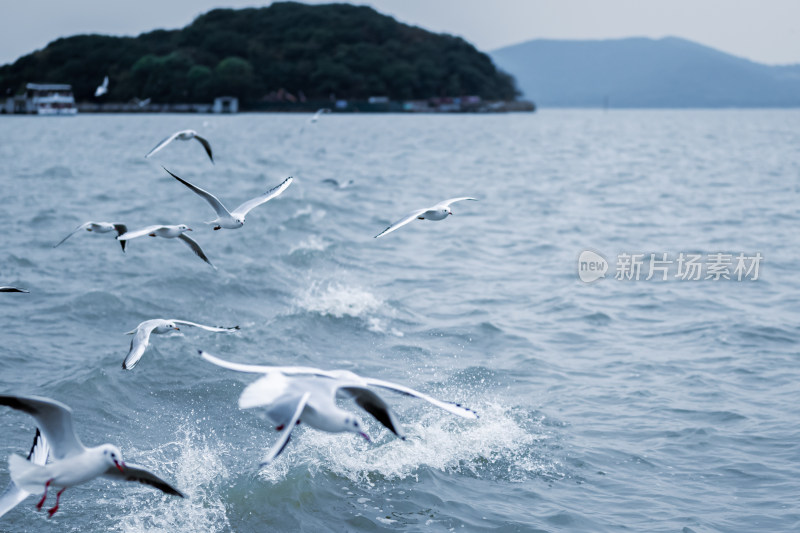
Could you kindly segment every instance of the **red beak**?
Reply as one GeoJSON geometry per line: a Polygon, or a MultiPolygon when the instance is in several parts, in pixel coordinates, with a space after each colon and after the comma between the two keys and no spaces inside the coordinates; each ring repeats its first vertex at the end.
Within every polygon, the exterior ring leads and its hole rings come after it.
{"type": "Polygon", "coordinates": [[[360,432],[360,435],[369,442],[370,441],[371,441],[370,437],[365,433],[364,432],[360,432]]]}
{"type": "Polygon", "coordinates": [[[180,331],[180,328],[176,327],[174,328],[176,331],[180,331]]]}
{"type": "Polygon", "coordinates": [[[120,472],[124,473],[124,462],[121,463],[114,460],[114,463],[116,467],[120,472]]]}

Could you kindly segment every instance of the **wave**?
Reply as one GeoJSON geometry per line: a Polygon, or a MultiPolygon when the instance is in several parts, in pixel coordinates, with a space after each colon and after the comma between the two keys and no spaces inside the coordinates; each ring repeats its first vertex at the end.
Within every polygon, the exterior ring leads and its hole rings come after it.
{"type": "Polygon", "coordinates": [[[295,301],[295,305],[308,312],[339,318],[347,316],[358,318],[364,318],[384,306],[384,302],[368,291],[358,287],[349,286],[336,282],[329,283],[317,282],[312,282],[311,286],[299,295],[295,301]]]}
{"type": "Polygon", "coordinates": [[[201,531],[211,533],[230,530],[230,523],[227,515],[224,496],[225,492],[220,485],[231,476],[220,459],[225,452],[216,445],[209,444],[205,435],[185,425],[178,430],[179,440],[164,444],[155,450],[143,452],[149,462],[159,466],[156,470],[187,495],[184,499],[163,495],[160,502],[154,506],[153,489],[142,489],[131,495],[126,493],[124,506],[127,512],[120,518],[116,530],[125,533],[134,533],[158,531],[183,532],[201,531]]]}
{"type": "Polygon", "coordinates": [[[520,421],[514,412],[497,404],[489,403],[478,406],[480,419],[473,421],[443,415],[438,409],[426,409],[424,414],[415,420],[411,415],[399,415],[407,440],[400,440],[373,420],[363,419],[373,440],[369,443],[354,435],[326,433],[306,428],[294,438],[281,457],[258,474],[262,479],[278,484],[291,476],[294,469],[308,469],[312,474],[329,473],[346,478],[355,484],[371,486],[380,481],[419,480],[420,469],[428,468],[450,473],[520,482],[532,477],[563,478],[562,465],[540,449],[551,438],[538,421],[531,426],[520,421]]]}

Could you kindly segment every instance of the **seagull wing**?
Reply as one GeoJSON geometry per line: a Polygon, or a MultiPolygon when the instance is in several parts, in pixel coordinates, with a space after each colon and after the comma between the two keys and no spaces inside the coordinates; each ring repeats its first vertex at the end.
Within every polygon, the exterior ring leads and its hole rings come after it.
{"type": "Polygon", "coordinates": [[[455,198],[449,199],[439,203],[436,207],[448,207],[452,204],[456,202],[467,200],[477,201],[477,199],[470,197],[457,197],[459,198],[455,198]]]}
{"type": "Polygon", "coordinates": [[[200,135],[195,135],[194,138],[202,144],[204,148],[212,163],[214,163],[213,159],[212,150],[210,144],[207,140],[202,137],[198,136],[200,135]]]}
{"type": "Polygon", "coordinates": [[[234,210],[231,214],[236,217],[239,216],[244,217],[250,210],[278,196],[287,188],[291,185],[293,178],[289,177],[279,185],[271,189],[262,195],[249,200],[243,203],[234,210]]]}
{"type": "Polygon", "coordinates": [[[138,230],[127,232],[117,236],[117,240],[122,241],[129,240],[143,236],[148,235],[152,233],[156,230],[165,227],[160,225],[152,225],[138,230]]]}
{"type": "Polygon", "coordinates": [[[404,386],[389,382],[370,378],[362,378],[367,385],[387,389],[402,394],[424,400],[455,415],[470,419],[474,419],[478,418],[477,413],[473,410],[454,403],[446,402],[438,400],[421,392],[415,390],[404,386]]]}
{"type": "Polygon", "coordinates": [[[72,232],[62,239],[59,243],[54,246],[54,248],[59,246],[62,244],[73,235],[81,230],[82,230],[86,228],[93,223],[90,221],[82,224],[75,228],[72,232]]]}
{"type": "Polygon", "coordinates": [[[168,144],[174,140],[182,132],[176,132],[159,142],[151,151],[146,154],[145,158],[149,158],[150,156],[164,148],[168,144]]]}
{"type": "Polygon", "coordinates": [[[298,423],[301,415],[310,397],[311,393],[307,391],[299,400],[290,419],[284,424],[284,428],[275,444],[271,448],[264,460],[259,466],[262,467],[269,465],[284,449],[289,443],[292,432],[298,423]]]}
{"type": "MultiPolygon", "coordinates": [[[[284,396],[288,388],[289,380],[286,375],[276,371],[268,373],[246,387],[240,396],[238,404],[240,409],[245,409],[268,406],[278,403],[279,399],[284,396]]],[[[276,416],[277,423],[281,423],[285,417],[276,416]]]]}
{"type": "Polygon", "coordinates": [[[401,439],[405,439],[401,432],[400,426],[388,405],[382,398],[372,391],[365,387],[346,385],[338,388],[353,398],[356,403],[401,439]]]}
{"type": "MultiPolygon", "coordinates": [[[[1,517],[25,499],[30,493],[24,490],[11,481],[6,489],[0,496],[0,517],[1,517]]],[[[45,466],[49,454],[49,445],[37,427],[31,450],[26,458],[34,464],[45,466]]]]}
{"type": "Polygon", "coordinates": [[[109,467],[103,475],[113,479],[123,479],[126,481],[131,481],[145,484],[160,490],[165,493],[178,496],[184,499],[185,495],[157,476],[144,468],[133,464],[126,464],[122,467],[124,471],[120,471],[116,466],[109,467]]]}
{"type": "Polygon", "coordinates": [[[0,287],[0,292],[14,292],[25,293],[29,293],[29,291],[24,289],[14,287],[10,287],[2,286],[4,287],[0,287]]]}
{"type": "Polygon", "coordinates": [[[67,406],[59,402],[50,399],[39,397],[29,397],[6,395],[1,395],[0,404],[26,413],[32,416],[37,422],[41,432],[47,440],[54,458],[59,460],[83,453],[84,447],[74,432],[72,420],[72,410],[67,406]]]}
{"type": "MultiPolygon", "coordinates": [[[[117,233],[118,237],[123,234],[127,233],[127,226],[124,224],[118,223],[114,223],[113,225],[117,233]]],[[[124,240],[120,240],[121,248],[122,246],[122,251],[125,252],[126,245],[126,241],[124,240]]]]}
{"type": "Polygon", "coordinates": [[[177,237],[187,244],[192,250],[195,254],[207,263],[216,270],[216,268],[210,261],[204,253],[198,243],[183,233],[177,237]]]}
{"type": "Polygon", "coordinates": [[[240,329],[239,325],[232,327],[220,327],[208,326],[188,321],[172,319],[173,323],[186,325],[196,327],[203,329],[207,331],[216,332],[232,332],[240,329]]]}
{"type": "Polygon", "coordinates": [[[374,237],[377,238],[392,232],[409,223],[428,210],[430,208],[426,208],[417,210],[409,214],[398,220],[388,227],[382,232],[374,237]]]}
{"type": "Polygon", "coordinates": [[[131,341],[129,351],[125,359],[122,364],[122,368],[126,370],[130,370],[136,365],[143,355],[149,344],[150,335],[160,322],[160,320],[149,320],[140,324],[134,332],[134,337],[131,341]]]}
{"type": "Polygon", "coordinates": [[[311,375],[330,378],[334,379],[339,378],[337,374],[310,367],[287,367],[243,364],[226,361],[201,350],[199,350],[199,354],[208,361],[218,366],[232,370],[248,373],[268,374],[271,373],[281,373],[287,375],[311,375]]]}
{"type": "Polygon", "coordinates": [[[161,167],[174,178],[186,186],[195,193],[203,198],[209,203],[216,213],[218,217],[230,217],[231,215],[225,207],[219,200],[219,199],[210,193],[190,183],[179,177],[164,167],[161,167]]]}

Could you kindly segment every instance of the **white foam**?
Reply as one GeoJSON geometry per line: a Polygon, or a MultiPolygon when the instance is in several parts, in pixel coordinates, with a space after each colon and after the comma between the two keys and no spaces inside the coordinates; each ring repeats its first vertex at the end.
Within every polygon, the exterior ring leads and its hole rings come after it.
{"type": "Polygon", "coordinates": [[[368,433],[374,438],[372,444],[352,434],[332,434],[305,428],[293,438],[283,455],[261,473],[262,478],[275,482],[282,481],[293,467],[315,471],[328,471],[357,483],[372,486],[377,476],[389,480],[417,479],[419,468],[429,468],[450,472],[466,472],[477,477],[501,476],[512,481],[521,481],[535,475],[562,476],[560,463],[552,458],[542,458],[537,451],[541,442],[549,438],[545,432],[533,431],[524,427],[503,407],[492,403],[474,407],[479,411],[481,418],[471,421],[443,415],[439,410],[423,408],[416,411],[422,417],[415,419],[408,415],[398,415],[408,440],[402,441],[367,416],[361,418],[369,425],[368,433]]]}
{"type": "MultiPolygon", "coordinates": [[[[378,333],[387,333],[385,322],[381,319],[377,317],[370,317],[367,322],[368,322],[368,330],[378,333]]],[[[391,328],[388,332],[395,336],[400,337],[404,336],[403,332],[395,328],[391,328]]]]}
{"type": "Polygon", "coordinates": [[[383,306],[383,302],[371,293],[358,287],[344,285],[337,282],[327,283],[313,282],[308,288],[296,298],[295,304],[306,311],[332,316],[339,318],[346,316],[361,318],[377,310],[383,306]]]}
{"type": "Polygon", "coordinates": [[[305,240],[291,247],[290,254],[300,251],[323,251],[331,245],[319,236],[313,235],[305,240]]]}
{"type": "Polygon", "coordinates": [[[154,450],[142,452],[160,467],[153,469],[187,495],[182,499],[171,496],[161,496],[161,502],[156,504],[158,497],[152,496],[152,489],[134,498],[128,498],[127,514],[121,517],[116,530],[126,533],[165,531],[178,533],[202,531],[212,533],[230,530],[230,524],[226,513],[225,502],[220,496],[220,483],[230,476],[220,458],[224,451],[207,444],[206,435],[182,427],[178,432],[182,436],[175,442],[165,444],[154,450]],[[176,447],[179,451],[178,457],[170,460],[166,457],[174,456],[176,447]]]}

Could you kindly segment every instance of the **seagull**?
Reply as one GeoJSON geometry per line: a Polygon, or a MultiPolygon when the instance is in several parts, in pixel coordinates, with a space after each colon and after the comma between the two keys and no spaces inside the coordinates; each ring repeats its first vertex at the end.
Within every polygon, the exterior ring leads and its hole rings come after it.
{"type": "Polygon", "coordinates": [[[238,325],[233,327],[213,327],[182,320],[168,319],[151,319],[141,323],[133,330],[125,334],[135,335],[131,342],[129,351],[125,359],[122,364],[122,368],[128,370],[132,369],[138,362],[148,347],[151,333],[162,334],[172,331],[180,331],[178,325],[184,325],[196,327],[209,331],[216,332],[232,332],[240,329],[238,325]]]}
{"type": "Polygon", "coordinates": [[[183,233],[192,230],[185,225],[166,225],[162,226],[156,225],[146,227],[139,230],[127,232],[117,237],[117,240],[124,241],[147,235],[152,237],[177,238],[186,243],[192,250],[195,254],[211,266],[216,270],[216,268],[207,257],[196,241],[195,241],[183,233]]]}
{"type": "MultiPolygon", "coordinates": [[[[17,486],[12,479],[6,489],[0,496],[0,517],[1,517],[25,499],[30,493],[17,486]]],[[[33,464],[43,466],[46,464],[50,450],[48,444],[37,427],[32,446],[26,459],[33,464]]]]}
{"type": "Polygon", "coordinates": [[[144,158],[148,158],[155,153],[159,151],[175,139],[184,141],[194,139],[195,139],[202,144],[212,163],[213,163],[212,149],[208,141],[202,137],[198,135],[196,131],[192,130],[182,130],[171,135],[159,142],[144,158]]]}
{"type": "Polygon", "coordinates": [[[360,435],[369,441],[369,436],[361,429],[363,424],[357,416],[338,407],[336,403],[337,394],[351,398],[361,407],[401,439],[405,439],[392,411],[383,399],[369,388],[374,387],[385,389],[424,400],[453,414],[469,419],[475,419],[479,416],[474,411],[457,404],[440,401],[418,391],[390,382],[359,376],[352,372],[343,370],[326,371],[307,367],[287,367],[240,364],[226,361],[200,350],[200,355],[209,362],[222,367],[242,372],[264,374],[261,378],[246,387],[239,399],[240,409],[265,406],[267,410],[266,415],[281,433],[279,439],[271,449],[261,466],[267,465],[281,453],[289,441],[292,430],[301,420],[313,428],[330,432],[352,432],[360,435]]]}
{"type": "Polygon", "coordinates": [[[15,287],[7,286],[0,286],[0,292],[10,292],[25,293],[29,293],[29,291],[28,290],[15,287]]]}
{"type": "Polygon", "coordinates": [[[313,116],[309,119],[309,123],[316,123],[321,115],[327,113],[331,113],[331,110],[327,108],[321,108],[316,111],[313,116]]]}
{"type": "MultiPolygon", "coordinates": [[[[127,232],[127,227],[125,224],[104,222],[93,222],[89,221],[80,225],[53,247],[58,247],[73,235],[83,229],[89,232],[102,233],[107,233],[115,230],[118,236],[127,232]]],[[[120,240],[122,251],[125,252],[126,242],[125,240],[120,240]]]]}
{"type": "Polygon", "coordinates": [[[354,184],[354,180],[351,179],[345,182],[340,182],[335,179],[331,178],[323,179],[321,183],[326,183],[330,184],[336,188],[343,189],[348,187],[354,184]]]}
{"type": "Polygon", "coordinates": [[[451,204],[459,201],[468,200],[478,201],[474,198],[468,197],[460,197],[443,201],[431,207],[420,209],[409,214],[400,219],[387,228],[382,232],[374,237],[377,238],[392,232],[414,220],[414,219],[440,221],[444,219],[449,215],[453,214],[450,207],[451,204]]]}
{"type": "Polygon", "coordinates": [[[289,177],[280,184],[261,195],[251,199],[243,203],[231,212],[212,194],[186,181],[163,167],[162,168],[170,175],[207,201],[215,211],[217,215],[216,219],[207,223],[215,225],[214,230],[218,230],[222,228],[231,229],[237,229],[243,226],[247,213],[256,207],[278,196],[291,185],[293,178],[289,177]]]}
{"type": "Polygon", "coordinates": [[[102,84],[96,88],[95,94],[94,95],[95,97],[99,97],[104,95],[108,92],[108,88],[109,80],[108,76],[105,76],[102,84]]]}
{"type": "Polygon", "coordinates": [[[23,491],[33,494],[45,493],[35,507],[41,509],[47,497],[48,490],[58,488],[55,505],[47,512],[51,518],[58,509],[60,498],[65,489],[84,483],[101,476],[119,480],[134,481],[152,486],[168,494],[184,497],[182,493],[155,475],[141,467],[123,462],[120,450],[111,443],[87,449],[74,433],[71,408],[49,398],[0,395],[0,404],[27,413],[34,417],[50,449],[50,455],[53,460],[50,464],[38,464],[15,454],[9,457],[9,467],[11,478],[16,486],[23,491]]]}

